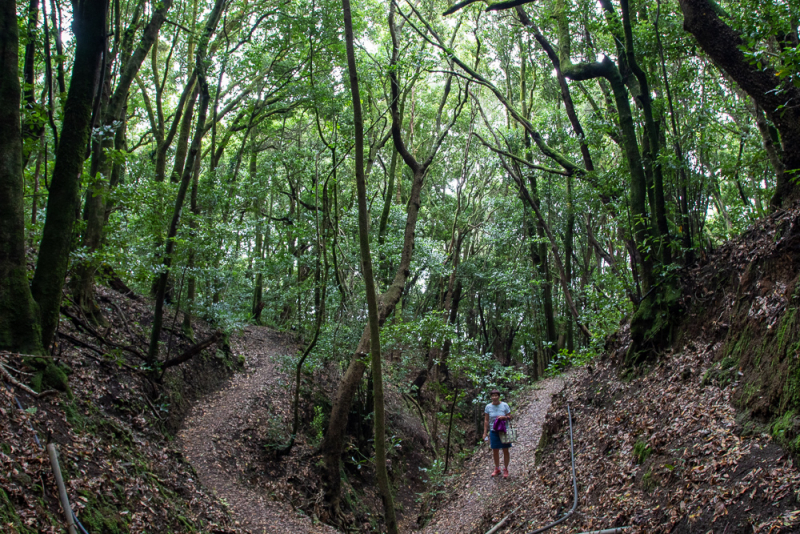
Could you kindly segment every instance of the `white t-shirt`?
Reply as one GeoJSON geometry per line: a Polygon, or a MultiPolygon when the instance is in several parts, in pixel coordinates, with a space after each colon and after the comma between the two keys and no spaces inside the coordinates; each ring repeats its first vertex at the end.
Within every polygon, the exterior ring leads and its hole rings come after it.
{"type": "Polygon", "coordinates": [[[491,430],[497,417],[507,415],[509,414],[511,410],[507,403],[501,401],[497,406],[492,403],[487,404],[485,409],[485,413],[490,415],[490,423],[489,427],[491,430]]]}

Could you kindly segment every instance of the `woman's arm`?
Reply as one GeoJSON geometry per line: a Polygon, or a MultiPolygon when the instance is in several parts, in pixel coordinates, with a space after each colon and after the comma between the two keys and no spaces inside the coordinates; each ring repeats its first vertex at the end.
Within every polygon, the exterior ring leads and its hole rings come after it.
{"type": "Polygon", "coordinates": [[[488,435],[489,431],[489,414],[485,412],[484,417],[484,432],[483,436],[484,440],[488,435]]]}

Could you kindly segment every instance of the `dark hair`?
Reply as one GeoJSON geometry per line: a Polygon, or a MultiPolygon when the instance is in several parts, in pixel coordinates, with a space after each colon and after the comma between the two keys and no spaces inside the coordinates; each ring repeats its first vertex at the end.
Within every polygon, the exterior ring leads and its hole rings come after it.
{"type": "Polygon", "coordinates": [[[494,389],[490,391],[490,396],[494,394],[498,394],[499,395],[501,394],[499,390],[495,389],[494,389]]]}

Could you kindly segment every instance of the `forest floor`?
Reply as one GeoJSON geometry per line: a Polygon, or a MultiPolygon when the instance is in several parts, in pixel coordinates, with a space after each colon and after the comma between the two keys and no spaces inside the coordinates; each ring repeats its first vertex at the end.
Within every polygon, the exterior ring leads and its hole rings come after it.
{"type": "MultiPolygon", "coordinates": [[[[800,473],[796,457],[780,446],[775,424],[752,419],[734,407],[742,394],[756,391],[748,381],[747,367],[733,360],[727,350],[737,338],[736,309],[762,326],[753,338],[758,346],[780,345],[781,317],[797,312],[800,211],[779,213],[684,273],[688,297],[698,302],[687,309],[687,334],[638,373],[624,372],[621,362],[631,336],[624,325],[613,345],[591,365],[519,390],[512,404],[520,440],[511,450],[510,479],[491,479],[491,453],[485,445],[467,457],[449,477],[430,480],[424,430],[392,389],[386,390],[389,419],[403,434],[403,448],[393,459],[403,533],[414,530],[419,515],[431,518],[420,534],[482,534],[516,509],[497,533],[526,532],[560,518],[573,506],[567,402],[572,408],[579,499],[576,514],[550,532],[556,534],[632,525],[631,533],[800,533],[800,473]],[[731,273],[749,273],[739,289],[730,289],[731,273]],[[421,512],[419,494],[428,494],[421,512]],[[761,288],[754,298],[747,288],[761,288]]],[[[291,532],[332,533],[336,530],[321,523],[325,509],[320,484],[314,406],[335,389],[336,373],[304,375],[302,420],[313,432],[301,433],[290,454],[279,457],[274,446],[286,443],[292,387],[285,371],[298,347],[292,335],[252,326],[181,365],[169,369],[158,381],[139,367],[152,315],[147,299],[98,285],[98,302],[110,324],[100,331],[88,327],[74,307],[65,307],[56,351],[44,360],[0,352],[0,363],[16,381],[33,384],[58,367],[69,388],[55,395],[37,397],[16,386],[0,385],[0,531],[25,534],[62,532],[63,519],[52,471],[42,446],[47,440],[56,443],[72,507],[90,532],[253,534],[291,532]]],[[[348,486],[343,492],[354,504],[350,531],[379,532],[380,503],[374,492],[374,476],[367,460],[342,463],[348,486]]],[[[169,354],[184,354],[195,343],[179,332],[180,315],[174,315],[162,339],[169,354]]],[[[194,337],[207,340],[214,332],[210,326],[196,320],[194,337]]],[[[799,344],[786,356],[794,363],[800,356],[799,344]]]]}
{"type": "Polygon", "coordinates": [[[514,427],[517,431],[518,440],[510,449],[509,479],[490,476],[494,466],[491,449],[485,444],[461,466],[460,474],[450,480],[442,491],[443,499],[429,523],[419,533],[424,534],[461,534],[474,531],[481,525],[483,517],[493,511],[510,511],[505,503],[507,496],[518,491],[520,485],[527,483],[535,461],[535,455],[542,431],[542,427],[553,396],[561,391],[572,374],[537,381],[530,390],[524,394],[517,405],[512,407],[514,427]]]}

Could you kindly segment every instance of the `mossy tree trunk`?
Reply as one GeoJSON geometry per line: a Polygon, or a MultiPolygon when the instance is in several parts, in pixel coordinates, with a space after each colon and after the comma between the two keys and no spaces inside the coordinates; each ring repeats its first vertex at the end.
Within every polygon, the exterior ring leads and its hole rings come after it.
{"type": "Polygon", "coordinates": [[[573,65],[564,75],[577,81],[602,77],[609,82],[615,100],[622,138],[622,145],[627,159],[630,176],[630,193],[629,202],[636,246],[636,254],[642,288],[643,296],[631,321],[632,344],[626,361],[633,366],[651,357],[651,348],[660,344],[671,336],[672,314],[676,293],[672,283],[662,280],[660,284],[655,277],[654,264],[658,250],[650,250],[658,239],[658,226],[651,224],[647,208],[647,180],[644,170],[644,162],[640,152],[627,89],[619,68],[607,56],[600,62],[573,65]]]}
{"type": "Polygon", "coordinates": [[[93,101],[98,88],[106,39],[107,0],[82,0],[75,3],[73,25],[76,43],[75,56],[67,98],[64,109],[63,121],[54,170],[47,203],[47,217],[44,227],[36,269],[31,287],[32,293],[40,308],[42,333],[42,342],[45,348],[50,346],[59,322],[62,291],[68,267],[75,220],[80,201],[79,192],[85,154],[92,124],[93,101]]]}
{"type": "Polygon", "coordinates": [[[0,349],[35,354],[43,353],[37,307],[31,293],[27,277],[24,238],[22,135],[20,121],[21,87],[19,81],[19,32],[16,13],[16,2],[12,0],[0,0],[0,101],[4,103],[0,107],[0,349]]]}

